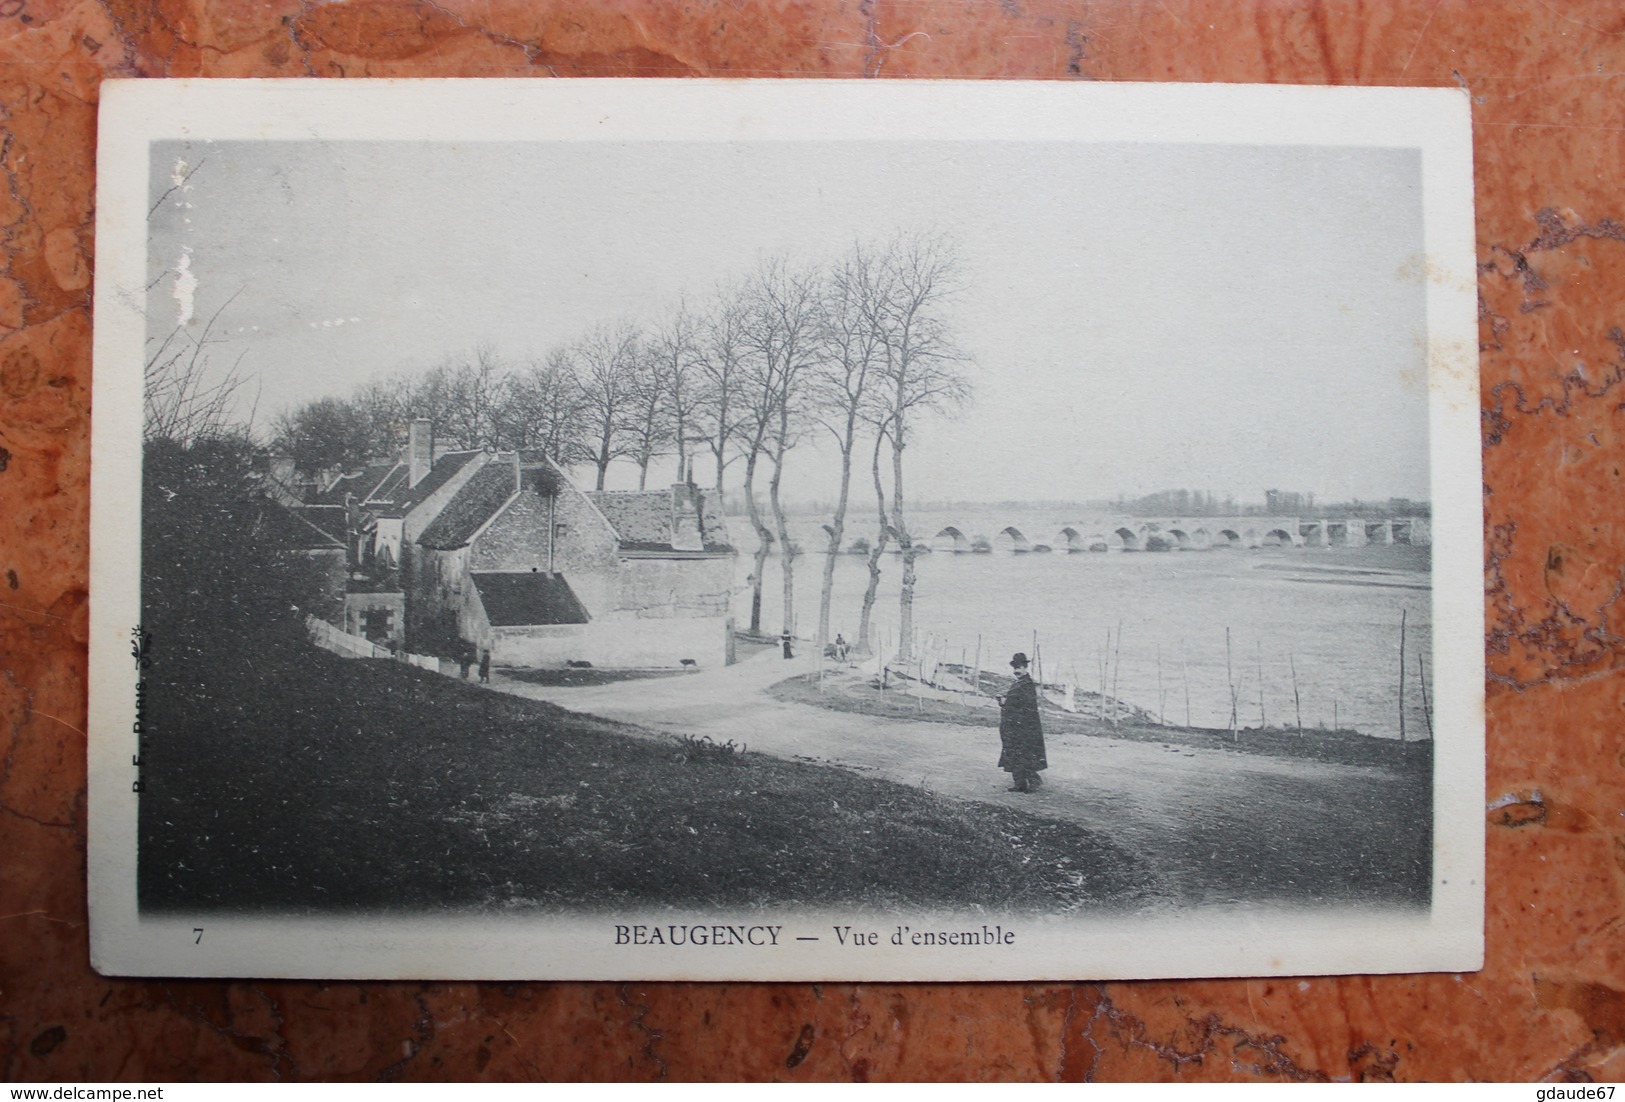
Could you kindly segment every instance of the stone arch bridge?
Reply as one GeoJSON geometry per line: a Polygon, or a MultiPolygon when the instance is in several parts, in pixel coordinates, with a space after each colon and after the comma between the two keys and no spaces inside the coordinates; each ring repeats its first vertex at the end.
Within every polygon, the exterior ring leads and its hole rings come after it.
{"type": "Polygon", "coordinates": [[[1054,532],[1021,529],[1011,524],[990,535],[969,533],[957,525],[946,525],[928,541],[933,552],[990,553],[996,550],[1017,553],[1046,552],[1173,551],[1239,549],[1286,546],[1430,545],[1432,532],[1427,518],[1402,518],[1398,519],[1265,517],[1253,516],[1155,520],[1135,518],[1064,525],[1054,532]]]}

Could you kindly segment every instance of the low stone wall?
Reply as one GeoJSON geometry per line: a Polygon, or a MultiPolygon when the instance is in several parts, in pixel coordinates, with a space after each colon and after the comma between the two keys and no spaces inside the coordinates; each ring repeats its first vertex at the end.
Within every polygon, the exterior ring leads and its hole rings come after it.
{"type": "Polygon", "coordinates": [[[395,653],[364,638],[346,633],[335,626],[312,616],[307,616],[306,622],[312,642],[320,648],[347,658],[398,660],[416,667],[438,672],[440,667],[439,659],[429,656],[413,654],[402,651],[395,653]]]}
{"type": "Polygon", "coordinates": [[[345,633],[333,625],[312,616],[307,616],[307,625],[312,642],[317,646],[343,657],[356,658],[388,658],[393,657],[387,649],[376,645],[361,637],[345,633]]]}

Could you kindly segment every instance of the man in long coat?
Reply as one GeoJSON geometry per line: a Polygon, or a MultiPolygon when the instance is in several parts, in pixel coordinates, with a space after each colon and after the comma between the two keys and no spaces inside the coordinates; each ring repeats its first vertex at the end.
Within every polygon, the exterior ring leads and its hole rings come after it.
{"type": "Polygon", "coordinates": [[[1029,792],[1041,785],[1040,771],[1048,767],[1038,705],[1037,687],[1028,674],[1028,658],[1018,651],[1011,660],[1015,680],[1005,695],[998,697],[1000,708],[1000,734],[1002,746],[999,767],[1011,773],[1013,781],[1012,791],[1029,792]]]}

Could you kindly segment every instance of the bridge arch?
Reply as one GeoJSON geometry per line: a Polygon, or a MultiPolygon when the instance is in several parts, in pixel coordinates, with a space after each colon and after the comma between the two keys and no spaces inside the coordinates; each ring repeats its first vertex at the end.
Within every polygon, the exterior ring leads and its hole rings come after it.
{"type": "Polygon", "coordinates": [[[964,553],[970,550],[970,541],[961,530],[954,526],[950,525],[945,527],[933,536],[928,545],[935,551],[946,551],[956,553],[964,553]]]}
{"type": "Polygon", "coordinates": [[[1211,547],[1228,549],[1242,547],[1243,541],[1241,533],[1233,529],[1225,528],[1214,533],[1211,542],[1211,547]]]}
{"type": "Polygon", "coordinates": [[[1285,546],[1294,546],[1295,542],[1290,532],[1281,528],[1274,528],[1266,532],[1260,540],[1260,546],[1270,547],[1285,546]]]}
{"type": "Polygon", "coordinates": [[[1032,546],[1027,537],[1012,525],[1001,529],[996,536],[1000,547],[1016,553],[1025,553],[1032,550],[1032,546]]]}
{"type": "Polygon", "coordinates": [[[1081,552],[1087,550],[1087,545],[1076,528],[1068,526],[1060,530],[1054,542],[1058,546],[1062,547],[1069,553],[1081,552]]]}
{"type": "Polygon", "coordinates": [[[1364,526],[1358,521],[1328,521],[1325,526],[1326,543],[1330,546],[1356,546],[1363,542],[1364,526]]]}
{"type": "Polygon", "coordinates": [[[1125,551],[1141,551],[1141,540],[1139,534],[1133,530],[1126,527],[1119,527],[1113,534],[1116,538],[1121,549],[1125,551]]]}

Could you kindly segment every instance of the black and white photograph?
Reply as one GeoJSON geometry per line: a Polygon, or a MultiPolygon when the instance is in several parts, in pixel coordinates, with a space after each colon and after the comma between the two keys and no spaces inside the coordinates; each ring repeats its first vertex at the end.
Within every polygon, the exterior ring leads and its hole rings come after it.
{"type": "Polygon", "coordinates": [[[652,81],[167,81],[107,85],[99,170],[92,560],[91,931],[99,969],[127,974],[438,978],[1014,980],[1474,969],[1482,956],[1482,584],[1471,167],[1466,98],[1452,90],[998,84],[652,81]]]}

